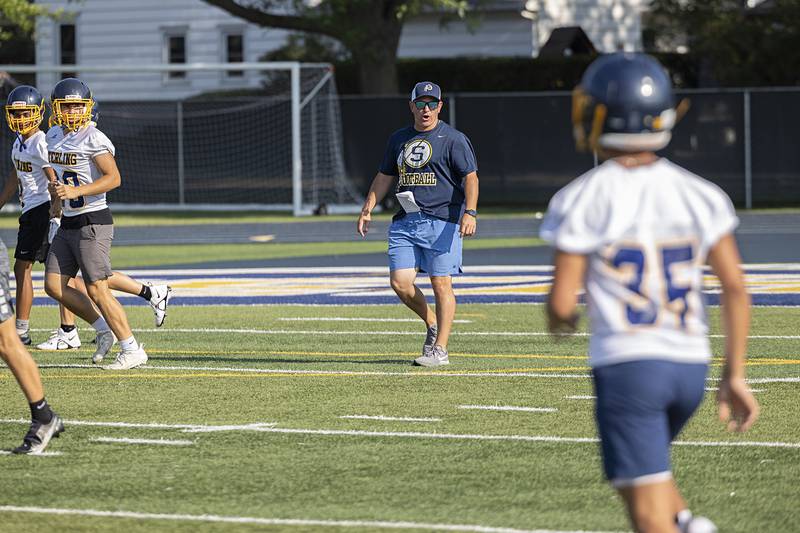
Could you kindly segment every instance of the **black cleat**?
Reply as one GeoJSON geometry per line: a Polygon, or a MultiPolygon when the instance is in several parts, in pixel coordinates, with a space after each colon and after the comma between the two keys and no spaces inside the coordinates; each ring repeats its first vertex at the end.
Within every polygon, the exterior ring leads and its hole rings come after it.
{"type": "Polygon", "coordinates": [[[37,421],[32,421],[29,430],[25,437],[22,445],[11,451],[16,454],[38,454],[45,450],[52,437],[58,437],[64,430],[64,426],[60,417],[54,412],[52,419],[49,424],[43,424],[37,421]]]}

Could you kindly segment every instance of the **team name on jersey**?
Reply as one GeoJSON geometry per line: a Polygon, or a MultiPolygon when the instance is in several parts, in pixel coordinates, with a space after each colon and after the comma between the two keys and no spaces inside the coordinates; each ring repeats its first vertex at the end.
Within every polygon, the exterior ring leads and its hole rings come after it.
{"type": "Polygon", "coordinates": [[[399,181],[399,186],[436,186],[437,182],[436,176],[434,172],[406,172],[400,174],[399,181]]]}
{"type": "Polygon", "coordinates": [[[77,165],[77,153],[61,152],[49,152],[49,161],[50,163],[68,166],[72,166],[77,165]]]}
{"type": "Polygon", "coordinates": [[[28,161],[24,161],[14,158],[15,167],[17,171],[24,172],[33,172],[32,163],[28,161]]]}

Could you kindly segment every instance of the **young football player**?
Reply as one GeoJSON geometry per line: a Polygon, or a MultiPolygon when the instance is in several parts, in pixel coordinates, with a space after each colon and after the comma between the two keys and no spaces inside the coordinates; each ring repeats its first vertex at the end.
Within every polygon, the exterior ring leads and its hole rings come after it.
{"type": "MultiPolygon", "coordinates": [[[[155,327],[161,327],[165,321],[168,305],[172,290],[168,285],[154,285],[147,283],[141,283],[118,271],[114,271],[108,282],[111,289],[138,296],[146,300],[150,305],[154,313],[155,327]]],[[[60,316],[61,320],[59,328],[55,330],[47,340],[37,346],[39,350],[51,351],[80,348],[81,344],[75,321],[75,315],[63,306],[59,305],[60,316]]],[[[99,119],[99,108],[97,99],[93,100],[90,124],[96,127],[99,119]]],[[[82,278],[78,277],[69,281],[69,285],[86,294],[86,288],[82,278]]],[[[55,231],[60,224],[60,218],[52,218],[51,223],[51,231],[50,240],[54,237],[55,231]]],[[[57,126],[54,113],[50,120],[50,126],[57,126]]]]}
{"type": "Polygon", "coordinates": [[[115,361],[104,368],[118,370],[130,369],[146,363],[147,357],[142,345],[137,342],[132,333],[124,310],[111,292],[109,280],[113,275],[110,262],[110,248],[113,237],[113,219],[106,202],[106,193],[120,185],[121,179],[114,157],[115,149],[112,143],[91,121],[93,102],[92,93],[86,84],[76,78],[65,78],[54,87],[51,97],[51,104],[55,123],[46,136],[50,162],[55,173],[49,188],[62,201],[63,215],[46,260],[45,289],[48,294],[94,327],[97,332],[97,348],[92,358],[93,363],[101,363],[118,338],[121,349],[115,361]],[[89,297],[67,284],[75,276],[79,269],[82,274],[89,297]],[[101,310],[99,315],[94,307],[93,303],[101,310]]]}
{"type": "Polygon", "coordinates": [[[732,429],[745,432],[758,417],[759,407],[745,382],[744,362],[749,323],[749,303],[733,232],[738,223],[731,201],[720,188],[655,154],[669,143],[678,114],[669,77],[657,61],[642,54],[613,54],[601,57],[589,66],[573,96],[573,119],[577,147],[594,149],[603,163],[567,185],[552,198],[540,234],[555,247],[555,275],[547,308],[551,332],[563,332],[575,329],[577,293],[585,287],[592,332],[588,353],[596,394],[596,415],[605,474],[626,504],[633,526],[638,532],[717,531],[707,518],[692,516],[672,477],[669,446],[701,403],[710,355],[702,296],[703,266],[707,261],[722,284],[722,321],[726,333],[725,360],[717,398],[720,418],[732,429]]]}
{"type": "MultiPolygon", "coordinates": [[[[0,194],[0,208],[6,204],[14,194],[19,194],[22,213],[20,217],[14,268],[16,283],[16,329],[24,345],[30,345],[30,315],[33,298],[32,268],[35,261],[44,262],[49,247],[48,236],[52,211],[45,168],[49,167],[45,135],[39,128],[43,115],[44,104],[42,96],[34,87],[20,86],[10,93],[6,111],[7,125],[19,136],[11,149],[16,175],[8,177],[0,194]],[[25,107],[19,103],[26,101],[35,102],[25,107]]],[[[164,321],[171,290],[166,284],[153,286],[142,284],[122,273],[115,272],[108,282],[112,289],[140,296],[150,304],[154,312],[156,327],[160,327],[164,321]]],[[[80,341],[72,313],[60,305],[61,325],[47,340],[36,347],[43,350],[58,350],[81,347],[80,341]]],[[[70,285],[87,292],[81,278],[70,281],[70,285]]]]}
{"type": "MultiPolygon", "coordinates": [[[[53,437],[57,437],[64,429],[63,423],[59,416],[53,412],[45,398],[38,367],[23,344],[11,320],[14,316],[9,287],[9,271],[8,254],[4,244],[0,239],[0,356],[10,368],[29,403],[32,421],[22,445],[14,449],[14,453],[41,453],[53,437]]],[[[45,154],[41,140],[44,134],[37,128],[41,122],[44,106],[43,99],[35,88],[28,86],[19,86],[10,93],[5,108],[7,124],[19,136],[14,145],[12,158],[18,171],[22,172],[24,179],[35,180],[32,169],[34,160],[41,162],[45,154]]],[[[36,193],[21,197],[22,202],[29,201],[27,213],[38,205],[43,205],[40,201],[45,195],[36,193]]],[[[32,252],[37,252],[42,242],[41,238],[32,252]]],[[[36,230],[26,226],[26,232],[36,230]]],[[[46,188],[46,182],[38,184],[46,188]]]]}

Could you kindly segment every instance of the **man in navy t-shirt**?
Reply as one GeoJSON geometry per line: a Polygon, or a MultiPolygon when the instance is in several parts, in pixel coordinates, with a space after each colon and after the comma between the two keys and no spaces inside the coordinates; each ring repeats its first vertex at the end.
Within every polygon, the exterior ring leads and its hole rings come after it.
{"type": "Polygon", "coordinates": [[[363,237],[367,234],[372,209],[388,193],[397,178],[396,195],[401,208],[394,217],[389,233],[390,282],[398,297],[426,323],[427,333],[421,356],[413,362],[418,365],[431,367],[449,364],[447,345],[455,313],[456,303],[450,276],[462,273],[462,238],[474,235],[476,228],[478,189],[477,163],[472,145],[467,137],[438,118],[442,108],[441,89],[433,82],[420,82],[412,89],[410,106],[415,125],[398,130],[390,137],[381,166],[372,183],[357,224],[357,232],[363,237]],[[429,274],[435,298],[436,312],[431,311],[423,294],[415,284],[417,271],[429,274]]]}

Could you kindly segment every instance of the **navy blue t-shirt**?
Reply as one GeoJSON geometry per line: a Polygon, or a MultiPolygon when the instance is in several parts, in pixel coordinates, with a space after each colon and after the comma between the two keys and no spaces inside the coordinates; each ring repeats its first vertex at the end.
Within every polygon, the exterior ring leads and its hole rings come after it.
{"type": "MultiPolygon", "coordinates": [[[[379,170],[382,174],[399,177],[396,192],[411,191],[422,212],[434,217],[456,223],[460,221],[464,205],[464,194],[463,179],[466,175],[477,171],[477,164],[473,148],[468,138],[462,133],[440,120],[434,129],[424,132],[417,131],[412,125],[397,131],[390,137],[383,160],[379,170]]],[[[406,215],[402,209],[394,216],[395,220],[406,215]]]]}

